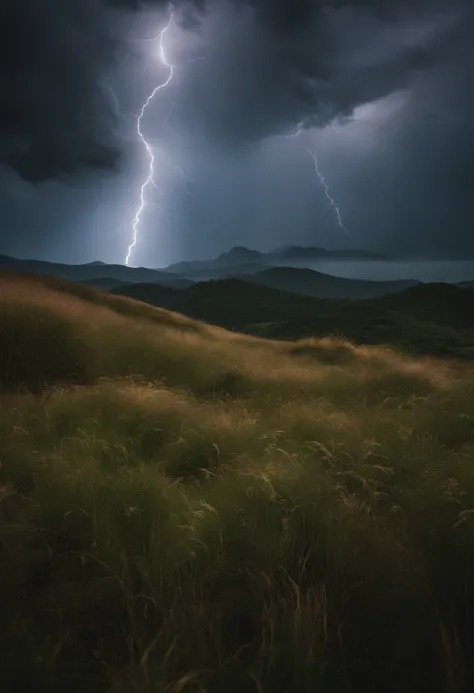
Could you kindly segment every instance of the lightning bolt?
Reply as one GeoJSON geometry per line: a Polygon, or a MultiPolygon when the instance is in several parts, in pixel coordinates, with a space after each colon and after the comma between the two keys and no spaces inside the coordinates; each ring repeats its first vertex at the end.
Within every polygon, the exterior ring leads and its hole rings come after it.
{"type": "Polygon", "coordinates": [[[169,20],[167,24],[161,31],[158,36],[151,40],[155,41],[159,39],[160,45],[160,57],[163,63],[169,70],[169,75],[165,82],[155,87],[139,110],[137,118],[137,133],[140,140],[146,151],[149,162],[148,175],[140,189],[140,202],[132,224],[133,232],[133,240],[129,247],[125,261],[125,265],[128,265],[133,250],[137,243],[138,227],[145,204],[145,193],[147,188],[151,184],[157,187],[154,179],[154,167],[155,159],[152,148],[145,138],[141,128],[141,120],[148,106],[157,93],[167,87],[171,81],[174,73],[174,67],[167,61],[164,49],[163,41],[166,33],[172,25],[174,14],[174,7],[171,3],[169,6],[169,20]]]}
{"type": "Polygon", "coordinates": [[[308,154],[313,158],[314,162],[314,167],[317,174],[320,182],[324,189],[325,194],[331,205],[335,210],[336,215],[338,223],[341,229],[346,230],[341,218],[340,210],[337,204],[329,192],[329,189],[324,177],[320,170],[317,155],[307,148],[305,147],[308,154]]]}
{"type": "Polygon", "coordinates": [[[302,127],[300,126],[295,133],[287,134],[276,135],[275,137],[279,138],[290,139],[298,137],[301,133],[302,131],[302,127]]]}
{"type": "MultiPolygon", "coordinates": [[[[306,152],[313,158],[314,164],[314,168],[317,174],[326,196],[335,211],[338,224],[341,229],[346,231],[347,230],[342,221],[340,210],[338,205],[329,192],[329,188],[319,167],[317,155],[308,148],[305,147],[306,152]]],[[[296,132],[290,134],[276,135],[276,137],[281,137],[285,139],[290,139],[298,137],[302,131],[302,125],[299,125],[296,132]]],[[[332,126],[332,127],[336,133],[338,131],[332,126]]]]}

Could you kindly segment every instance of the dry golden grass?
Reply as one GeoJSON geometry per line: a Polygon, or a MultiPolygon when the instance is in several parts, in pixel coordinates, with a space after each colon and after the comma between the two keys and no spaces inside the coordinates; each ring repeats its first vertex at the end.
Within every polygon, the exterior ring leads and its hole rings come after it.
{"type": "Polygon", "coordinates": [[[102,294],[55,281],[0,279],[0,543],[1,571],[0,661],[5,690],[147,692],[364,692],[368,691],[458,693],[473,687],[474,589],[472,585],[474,524],[474,374],[471,366],[430,359],[414,360],[386,349],[356,346],[342,340],[267,341],[235,334],[121,298],[118,304],[102,294]]]}

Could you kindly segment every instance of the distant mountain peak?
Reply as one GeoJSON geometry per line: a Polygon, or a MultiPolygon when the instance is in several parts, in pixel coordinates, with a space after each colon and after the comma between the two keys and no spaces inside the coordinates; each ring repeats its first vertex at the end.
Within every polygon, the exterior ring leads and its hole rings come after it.
{"type": "Polygon", "coordinates": [[[236,262],[245,262],[259,259],[264,255],[259,251],[251,249],[244,246],[235,246],[230,250],[221,254],[216,259],[217,261],[236,262]]]}

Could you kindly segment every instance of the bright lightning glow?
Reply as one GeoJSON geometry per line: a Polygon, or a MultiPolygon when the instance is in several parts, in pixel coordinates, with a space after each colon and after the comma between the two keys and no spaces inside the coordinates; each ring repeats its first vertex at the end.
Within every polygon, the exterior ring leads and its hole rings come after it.
{"type": "Polygon", "coordinates": [[[324,189],[325,194],[331,205],[335,210],[338,223],[341,229],[346,230],[341,218],[340,210],[337,204],[330,194],[328,186],[323,175],[320,170],[317,156],[312,151],[307,148],[305,148],[308,154],[313,158],[314,162],[314,167],[317,174],[319,178],[320,182],[324,189]]]}
{"type": "Polygon", "coordinates": [[[128,249],[128,253],[125,260],[125,265],[128,265],[132,251],[137,242],[138,226],[145,204],[145,192],[148,186],[151,184],[157,187],[154,178],[154,168],[155,158],[151,147],[145,138],[141,129],[141,120],[148,106],[156,94],[158,92],[168,86],[172,79],[174,72],[174,67],[170,64],[167,61],[164,49],[163,40],[166,33],[171,26],[174,16],[174,7],[171,3],[169,7],[170,14],[168,23],[154,40],[159,40],[160,44],[160,57],[165,66],[169,69],[169,75],[166,81],[156,87],[149,95],[139,111],[137,119],[137,133],[141,142],[145,148],[149,161],[148,175],[141,187],[140,192],[140,203],[133,222],[133,239],[128,249]]]}

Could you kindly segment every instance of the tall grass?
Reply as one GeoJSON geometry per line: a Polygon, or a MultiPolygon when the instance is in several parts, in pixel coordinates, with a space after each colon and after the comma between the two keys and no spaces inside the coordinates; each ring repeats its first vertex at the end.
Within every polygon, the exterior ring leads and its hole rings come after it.
{"type": "Polygon", "coordinates": [[[370,691],[456,693],[473,688],[474,604],[473,565],[474,527],[474,376],[470,366],[438,361],[416,361],[387,350],[359,347],[333,339],[288,343],[238,336],[121,298],[120,309],[99,294],[33,280],[0,280],[0,577],[0,659],[3,690],[173,693],[230,691],[356,693],[370,691]]]}

